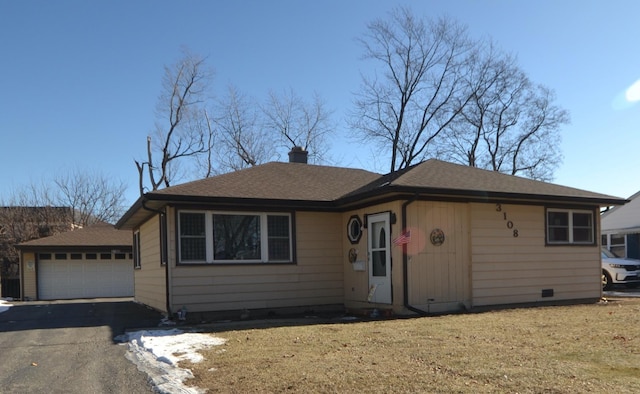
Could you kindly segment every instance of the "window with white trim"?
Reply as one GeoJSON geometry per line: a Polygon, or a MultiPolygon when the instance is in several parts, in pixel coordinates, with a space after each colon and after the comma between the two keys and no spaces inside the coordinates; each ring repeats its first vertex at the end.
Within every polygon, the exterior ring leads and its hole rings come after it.
{"type": "Polygon", "coordinates": [[[550,209],[547,209],[547,244],[578,244],[589,245],[594,243],[594,215],[593,211],[585,210],[559,209],[550,209]]]}
{"type": "Polygon", "coordinates": [[[178,219],[179,233],[179,251],[180,263],[285,263],[292,262],[292,215],[287,213],[242,212],[193,211],[180,211],[178,219]]]}

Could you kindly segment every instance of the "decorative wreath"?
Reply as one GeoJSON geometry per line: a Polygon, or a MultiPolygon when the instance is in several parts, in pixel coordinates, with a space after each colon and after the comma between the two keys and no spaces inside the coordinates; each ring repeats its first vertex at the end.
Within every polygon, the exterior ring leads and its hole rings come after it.
{"type": "Polygon", "coordinates": [[[430,236],[430,240],[433,245],[438,246],[442,245],[443,244],[445,240],[445,236],[444,232],[440,229],[436,228],[431,232],[430,236]]]}
{"type": "Polygon", "coordinates": [[[348,256],[349,262],[353,263],[356,261],[358,253],[356,249],[355,248],[351,248],[349,251],[348,256]]]}

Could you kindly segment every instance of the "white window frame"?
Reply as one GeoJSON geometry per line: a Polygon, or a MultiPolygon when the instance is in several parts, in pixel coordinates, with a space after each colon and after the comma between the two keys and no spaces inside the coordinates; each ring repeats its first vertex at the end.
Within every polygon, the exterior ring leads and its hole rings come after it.
{"type": "Polygon", "coordinates": [[[602,234],[602,237],[605,238],[602,245],[604,247],[608,250],[620,257],[625,258],[627,255],[627,234],[622,234],[615,233],[611,234],[602,234]],[[621,243],[612,243],[613,238],[622,238],[623,242],[621,243]],[[619,248],[623,248],[623,254],[619,253],[619,248]]]}
{"type": "Polygon", "coordinates": [[[596,244],[596,240],[595,227],[596,227],[594,211],[590,210],[577,209],[547,208],[545,214],[545,234],[547,245],[592,245],[596,244]],[[550,232],[549,213],[552,212],[568,213],[568,241],[554,241],[550,240],[550,232]],[[587,214],[591,215],[591,221],[592,225],[590,229],[591,233],[591,241],[574,241],[574,232],[573,217],[575,213],[587,214]]]}
{"type": "Polygon", "coordinates": [[[185,261],[181,261],[181,243],[179,235],[178,237],[177,254],[178,264],[184,265],[193,264],[268,264],[289,263],[293,263],[293,247],[294,239],[292,217],[292,213],[282,212],[235,211],[199,210],[179,210],[177,213],[178,230],[177,234],[180,234],[180,213],[205,213],[206,261],[197,261],[191,260],[185,261]],[[243,260],[227,259],[220,259],[216,260],[214,257],[214,244],[213,221],[214,215],[227,215],[258,216],[260,219],[260,259],[243,260]],[[288,218],[289,234],[289,260],[269,260],[269,240],[267,220],[268,216],[285,216],[288,218]]]}

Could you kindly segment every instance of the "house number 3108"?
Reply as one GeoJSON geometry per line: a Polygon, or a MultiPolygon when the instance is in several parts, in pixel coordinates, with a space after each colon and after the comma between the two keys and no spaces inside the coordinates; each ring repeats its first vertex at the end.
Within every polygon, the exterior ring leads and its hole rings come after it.
{"type": "Polygon", "coordinates": [[[518,229],[514,228],[514,224],[513,221],[509,220],[506,211],[503,211],[502,205],[499,203],[497,204],[496,205],[496,211],[502,213],[504,221],[506,221],[506,225],[509,230],[512,230],[512,234],[514,238],[519,236],[518,229]]]}

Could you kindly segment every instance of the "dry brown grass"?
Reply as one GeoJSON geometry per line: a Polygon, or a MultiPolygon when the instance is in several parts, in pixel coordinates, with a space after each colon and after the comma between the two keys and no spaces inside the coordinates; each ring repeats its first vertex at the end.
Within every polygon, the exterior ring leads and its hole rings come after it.
{"type": "Polygon", "coordinates": [[[196,377],[189,383],[212,392],[238,393],[273,392],[311,393],[315,392],[440,393],[640,393],[640,299],[625,298],[592,305],[556,306],[489,311],[485,313],[347,323],[304,325],[220,331],[212,334],[229,340],[226,345],[202,351],[206,361],[188,365],[196,377]]]}

